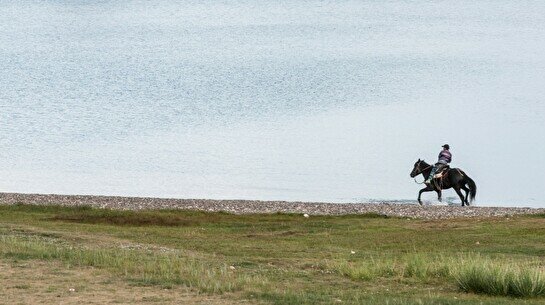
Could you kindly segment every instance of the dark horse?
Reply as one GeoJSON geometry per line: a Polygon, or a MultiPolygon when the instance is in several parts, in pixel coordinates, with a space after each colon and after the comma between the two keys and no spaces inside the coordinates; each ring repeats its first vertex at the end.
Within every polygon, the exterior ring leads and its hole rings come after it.
{"type": "MultiPolygon", "coordinates": [[[[419,191],[418,201],[422,206],[421,197],[422,193],[433,191],[437,192],[439,201],[441,201],[442,197],[441,190],[446,189],[453,188],[460,198],[463,206],[467,204],[468,206],[474,199],[476,195],[476,185],[474,181],[460,169],[454,168],[449,168],[442,178],[434,178],[431,183],[425,185],[427,186],[419,191]],[[465,190],[465,198],[460,190],[465,190]]],[[[421,174],[427,179],[431,172],[433,166],[420,159],[414,164],[414,167],[410,175],[413,178],[421,174]]]]}

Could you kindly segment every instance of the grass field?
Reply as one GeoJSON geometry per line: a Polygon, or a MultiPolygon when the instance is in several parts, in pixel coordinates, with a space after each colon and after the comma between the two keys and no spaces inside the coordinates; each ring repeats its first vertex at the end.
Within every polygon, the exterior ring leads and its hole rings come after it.
{"type": "Polygon", "coordinates": [[[314,216],[307,218],[297,214],[239,215],[185,211],[117,211],[86,208],[44,207],[24,205],[0,206],[0,287],[0,301],[32,303],[33,298],[68,303],[114,303],[256,304],[545,304],[545,215],[478,219],[422,220],[383,217],[378,215],[314,216]]]}

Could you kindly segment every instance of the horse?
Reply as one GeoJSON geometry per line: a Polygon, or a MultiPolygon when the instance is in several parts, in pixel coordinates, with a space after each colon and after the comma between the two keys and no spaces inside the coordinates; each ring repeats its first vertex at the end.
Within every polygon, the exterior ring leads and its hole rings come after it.
{"type": "MultiPolygon", "coordinates": [[[[461,200],[462,206],[469,205],[475,199],[477,188],[475,182],[463,171],[457,168],[449,168],[441,178],[434,178],[431,183],[426,183],[426,187],[419,191],[418,201],[420,205],[422,205],[421,196],[423,192],[428,192],[433,191],[437,192],[439,201],[442,201],[442,190],[452,188],[454,189],[461,200]],[[465,198],[460,190],[465,190],[465,198]]],[[[414,167],[410,175],[413,178],[421,174],[427,179],[431,172],[433,166],[420,159],[414,164],[414,167]]]]}

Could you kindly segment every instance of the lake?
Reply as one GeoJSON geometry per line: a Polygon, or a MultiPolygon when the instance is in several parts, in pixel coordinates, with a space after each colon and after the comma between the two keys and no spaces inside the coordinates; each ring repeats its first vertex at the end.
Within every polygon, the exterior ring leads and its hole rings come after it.
{"type": "MultiPolygon", "coordinates": [[[[417,158],[435,162],[442,144],[449,143],[453,154],[453,166],[462,168],[478,183],[477,205],[544,207],[545,146],[545,2],[541,1],[206,1],[8,1],[0,0],[0,191],[9,192],[114,195],[198,198],[361,202],[387,200],[415,200],[420,187],[408,176],[417,158]]],[[[433,193],[423,198],[435,204],[433,193]]],[[[451,189],[443,197],[455,197],[451,189]]]]}

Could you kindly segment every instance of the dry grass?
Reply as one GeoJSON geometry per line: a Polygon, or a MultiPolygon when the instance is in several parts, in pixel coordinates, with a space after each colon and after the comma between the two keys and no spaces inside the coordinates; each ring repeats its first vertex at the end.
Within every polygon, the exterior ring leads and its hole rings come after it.
{"type": "Polygon", "coordinates": [[[151,305],[178,304],[196,305],[200,304],[215,305],[248,304],[243,300],[218,295],[200,294],[198,291],[181,286],[174,286],[168,289],[158,286],[144,286],[135,284],[113,275],[106,270],[90,267],[69,267],[63,262],[35,260],[20,260],[16,261],[4,259],[0,259],[0,304],[62,304],[66,305],[87,304],[147,304],[151,305]]]}
{"type": "Polygon", "coordinates": [[[202,292],[211,293],[220,293],[231,292],[239,290],[248,282],[257,283],[264,281],[254,276],[236,273],[226,265],[212,265],[208,262],[204,263],[195,258],[187,257],[177,253],[161,253],[147,252],[119,249],[93,249],[69,246],[65,244],[60,244],[34,236],[24,238],[16,236],[0,236],[0,256],[23,259],[60,260],[73,266],[90,266],[108,269],[133,281],[143,284],[151,284],[169,287],[173,285],[184,285],[191,288],[195,288],[202,292]]]}

